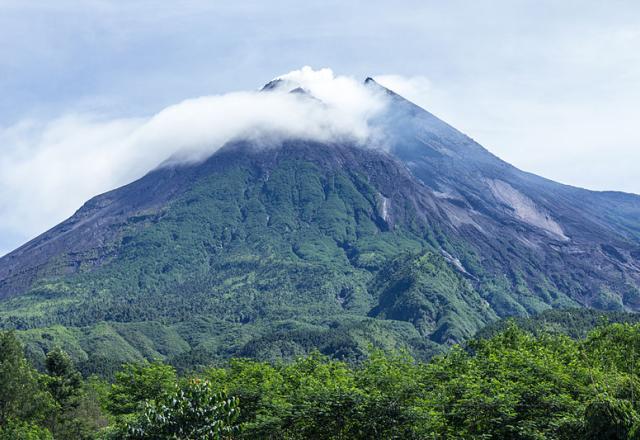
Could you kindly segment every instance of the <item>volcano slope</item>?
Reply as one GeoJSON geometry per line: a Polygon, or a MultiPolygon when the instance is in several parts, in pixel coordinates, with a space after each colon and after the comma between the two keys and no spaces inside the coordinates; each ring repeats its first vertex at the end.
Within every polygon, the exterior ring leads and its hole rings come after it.
{"type": "Polygon", "coordinates": [[[232,141],[202,163],[164,165],[131,184],[91,199],[68,220],[0,259],[0,326],[18,329],[31,358],[38,364],[50,348],[59,344],[77,360],[85,372],[109,374],[123,362],[159,358],[185,369],[236,355],[264,359],[289,358],[316,349],[331,356],[358,360],[371,346],[392,349],[405,348],[422,359],[475,334],[477,330],[501,317],[532,315],[551,308],[583,307],[632,311],[640,309],[640,197],[622,193],[590,191],[558,184],[512,167],[431,114],[367,78],[366,85],[387,95],[390,104],[375,122],[384,136],[384,150],[347,141],[319,143],[301,139],[283,139],[267,147],[245,140],[232,141]]]}

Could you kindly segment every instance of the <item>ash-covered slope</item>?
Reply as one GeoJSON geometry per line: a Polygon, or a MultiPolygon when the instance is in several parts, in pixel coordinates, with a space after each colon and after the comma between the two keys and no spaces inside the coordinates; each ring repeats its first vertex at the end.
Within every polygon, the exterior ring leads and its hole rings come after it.
{"type": "MultiPolygon", "coordinates": [[[[392,104],[380,122],[385,128],[392,153],[406,164],[410,171],[441,200],[450,204],[442,206],[450,225],[456,230],[456,235],[479,252],[485,262],[483,266],[497,273],[502,271],[515,287],[519,285],[535,294],[552,285],[582,305],[600,308],[625,308],[635,310],[640,306],[638,287],[640,270],[640,196],[613,192],[595,192],[560,184],[520,170],[497,158],[477,143],[429,113],[387,89],[392,104]]],[[[381,87],[369,78],[366,82],[372,87],[381,87]]]]}
{"type": "MultiPolygon", "coordinates": [[[[61,343],[92,372],[98,359],[114,363],[158,356],[186,366],[233,354],[266,358],[287,357],[316,348],[335,356],[358,357],[370,343],[387,348],[407,346],[419,356],[429,356],[441,345],[462,340],[498,317],[532,314],[549,308],[585,306],[604,309],[637,310],[640,306],[640,197],[621,193],[598,193],[561,185],[521,171],[495,157],[477,143],[424,110],[368,79],[366,85],[388,95],[388,107],[374,122],[384,138],[385,151],[347,142],[321,143],[289,138],[265,149],[245,140],[231,143],[200,164],[165,166],[126,186],[89,200],[74,216],[0,260],[0,324],[20,329],[35,359],[54,344],[61,343]]],[[[286,86],[296,93],[307,93],[294,85],[273,82],[265,90],[286,86]]]]}

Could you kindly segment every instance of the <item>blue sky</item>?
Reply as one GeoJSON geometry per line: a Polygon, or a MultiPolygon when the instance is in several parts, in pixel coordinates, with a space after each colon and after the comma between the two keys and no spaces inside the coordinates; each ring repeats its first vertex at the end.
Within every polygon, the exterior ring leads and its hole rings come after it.
{"type": "MultiPolygon", "coordinates": [[[[94,162],[107,159],[77,152],[79,147],[91,151],[97,120],[100,133],[114,139],[137,122],[185,99],[255,89],[272,78],[305,65],[333,68],[334,73],[360,79],[374,75],[469,135],[506,160],[522,168],[562,182],[598,190],[609,189],[640,193],[640,179],[637,172],[640,155],[640,135],[637,129],[640,112],[640,3],[629,1],[374,1],[205,1],[48,1],[0,0],[0,147],[12,160],[0,161],[0,170],[12,178],[0,178],[0,255],[70,215],[94,191],[102,191],[131,177],[127,173],[104,179],[99,187],[59,186],[59,174],[34,173],[29,161],[43,148],[60,148],[61,164],[67,153],[94,162]],[[76,127],[83,121],[77,132],[91,135],[72,139],[83,146],[64,149],[70,127],[76,127]]],[[[105,166],[104,174],[117,174],[105,166]]]]}

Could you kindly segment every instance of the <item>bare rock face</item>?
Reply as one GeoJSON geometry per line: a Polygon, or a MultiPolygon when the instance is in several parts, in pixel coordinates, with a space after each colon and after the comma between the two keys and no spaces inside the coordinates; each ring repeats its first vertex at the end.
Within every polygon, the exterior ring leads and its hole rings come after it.
{"type": "Polygon", "coordinates": [[[550,214],[535,204],[534,201],[514,188],[506,182],[496,179],[486,181],[497,202],[502,204],[508,209],[512,211],[512,215],[521,221],[547,232],[553,237],[563,241],[569,240],[560,226],[556,221],[552,219],[550,214]]]}

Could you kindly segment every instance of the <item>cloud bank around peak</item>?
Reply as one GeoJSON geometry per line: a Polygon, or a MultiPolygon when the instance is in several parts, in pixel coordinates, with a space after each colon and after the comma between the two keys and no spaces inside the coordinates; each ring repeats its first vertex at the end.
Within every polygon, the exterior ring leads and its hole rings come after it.
{"type": "Polygon", "coordinates": [[[368,121],[385,107],[384,97],[350,77],[336,75],[329,69],[314,70],[307,66],[280,76],[282,86],[270,91],[244,91],[189,99],[168,107],[149,117],[127,118],[106,118],[91,114],[67,114],[48,121],[25,120],[8,127],[0,127],[0,143],[5,151],[0,157],[0,256],[70,216],[85,201],[93,196],[133,181],[167,160],[196,161],[207,157],[230,140],[241,137],[258,140],[262,138],[293,137],[322,141],[341,140],[364,141],[372,134],[368,121]],[[309,93],[288,93],[299,86],[309,93]]]}

